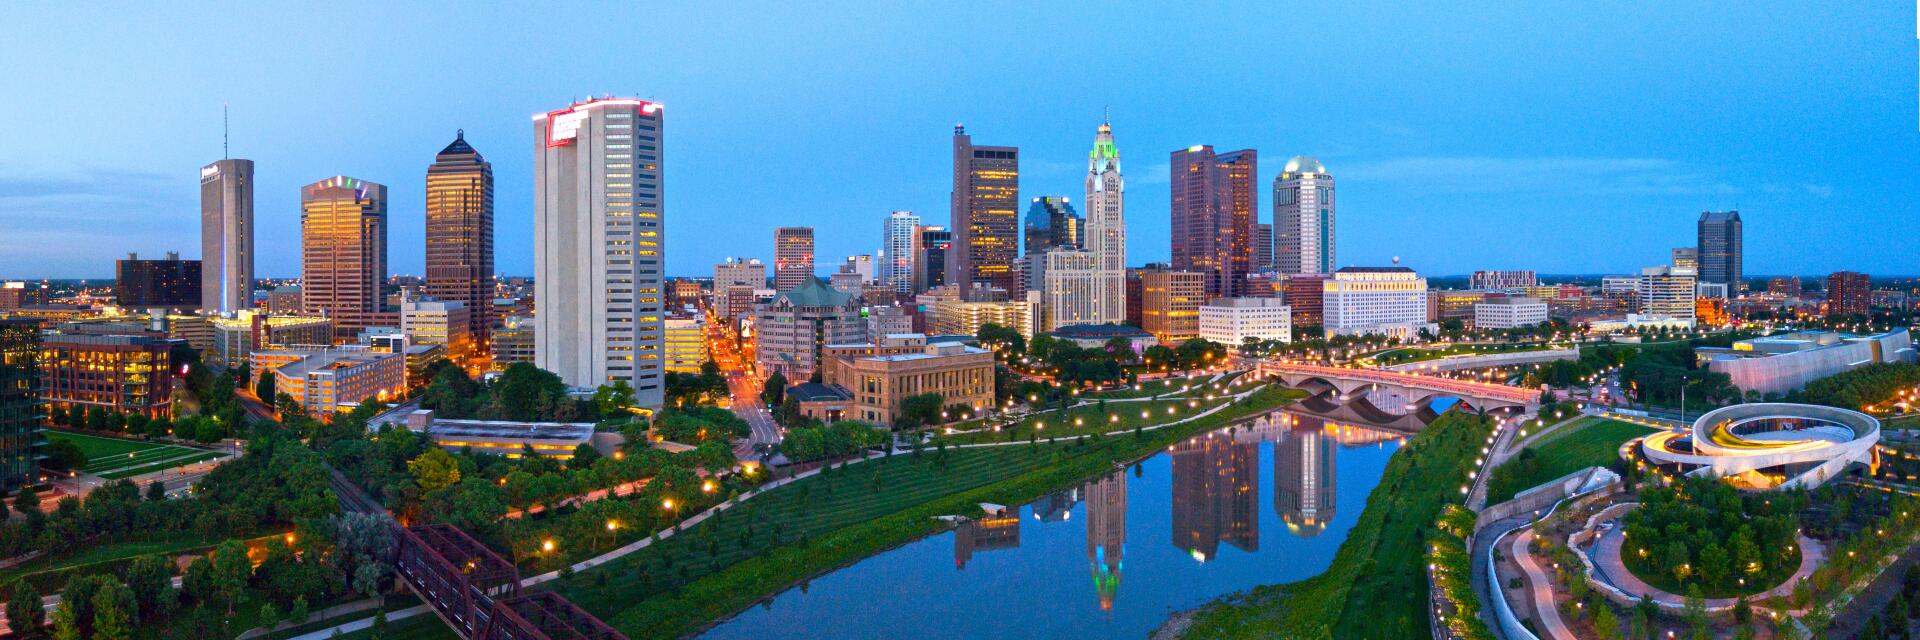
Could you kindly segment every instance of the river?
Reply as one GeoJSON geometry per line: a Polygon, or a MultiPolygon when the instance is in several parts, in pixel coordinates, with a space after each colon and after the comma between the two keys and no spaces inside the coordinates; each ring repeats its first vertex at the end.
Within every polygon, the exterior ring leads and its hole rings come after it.
{"type": "Polygon", "coordinates": [[[1275,412],[1255,422],[1196,436],[1122,470],[1016,508],[877,554],[780,594],[716,626],[703,637],[714,639],[971,637],[1140,638],[1152,631],[1172,612],[1255,586],[1304,579],[1324,571],[1359,515],[1403,434],[1311,413],[1275,412]]]}

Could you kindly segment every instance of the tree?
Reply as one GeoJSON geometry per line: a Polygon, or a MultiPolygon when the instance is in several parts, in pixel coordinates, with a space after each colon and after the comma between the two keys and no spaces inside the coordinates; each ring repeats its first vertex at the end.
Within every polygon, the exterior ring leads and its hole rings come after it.
{"type": "Polygon", "coordinates": [[[12,596],[6,607],[8,629],[17,636],[27,638],[38,636],[47,623],[41,595],[31,581],[23,579],[16,579],[11,587],[12,596]]]}
{"type": "Polygon", "coordinates": [[[296,625],[307,623],[310,614],[308,601],[304,595],[295,596],[291,606],[288,618],[296,625]]]}
{"type": "Polygon", "coordinates": [[[254,389],[256,399],[272,408],[276,403],[277,397],[276,376],[271,370],[262,371],[255,384],[254,389]]]}
{"type": "Polygon", "coordinates": [[[26,486],[20,490],[13,503],[14,510],[24,515],[31,516],[41,513],[41,503],[37,491],[30,486],[26,486]]]}
{"type": "Polygon", "coordinates": [[[595,462],[601,459],[601,453],[590,443],[583,443],[575,447],[573,456],[568,462],[568,468],[574,470],[591,468],[595,462]]]}
{"type": "Polygon", "coordinates": [[[142,619],[153,620],[164,618],[170,612],[177,602],[178,595],[171,582],[171,565],[163,555],[153,555],[136,559],[129,565],[125,579],[127,588],[132,596],[137,610],[142,619]]]}
{"type": "Polygon", "coordinates": [[[592,401],[599,409],[602,415],[618,415],[624,412],[635,403],[635,390],[622,378],[617,378],[613,383],[600,385],[593,394],[592,401]]]}
{"type": "Polygon", "coordinates": [[[218,547],[214,554],[212,570],[213,587],[226,606],[227,615],[232,616],[236,606],[242,602],[246,588],[251,577],[251,564],[248,559],[245,544],[237,540],[229,540],[218,547]]]}
{"type": "Polygon", "coordinates": [[[459,482],[461,477],[458,461],[442,449],[436,447],[429,449],[423,454],[407,463],[408,470],[423,491],[429,493],[451,486],[459,482]]]}
{"type": "Polygon", "coordinates": [[[1619,620],[1610,607],[1604,604],[1603,598],[1593,608],[1593,624],[1598,637],[1607,640],[1613,640],[1619,637],[1619,620]]]}
{"type": "Polygon", "coordinates": [[[64,471],[84,468],[87,461],[87,456],[77,445],[68,440],[53,440],[40,449],[47,456],[41,465],[53,471],[64,471]]]}
{"type": "Polygon", "coordinates": [[[128,588],[117,583],[109,582],[93,597],[94,617],[93,621],[94,633],[92,637],[96,640],[131,640],[133,626],[132,616],[135,606],[133,602],[134,597],[128,588]]]}
{"type": "Polygon", "coordinates": [[[74,604],[71,600],[64,599],[57,605],[52,615],[52,640],[82,640],[82,635],[74,604]]]}
{"type": "Polygon", "coordinates": [[[940,411],[945,399],[939,393],[925,393],[902,398],[901,405],[900,423],[907,428],[913,428],[940,423],[940,411]]]}
{"type": "Polygon", "coordinates": [[[159,478],[148,483],[145,493],[145,498],[150,501],[158,502],[166,499],[166,490],[164,481],[159,478]]]}
{"type": "Polygon", "coordinates": [[[779,406],[785,398],[785,389],[789,384],[787,378],[778,371],[767,378],[760,395],[761,400],[768,406],[779,406]]]}

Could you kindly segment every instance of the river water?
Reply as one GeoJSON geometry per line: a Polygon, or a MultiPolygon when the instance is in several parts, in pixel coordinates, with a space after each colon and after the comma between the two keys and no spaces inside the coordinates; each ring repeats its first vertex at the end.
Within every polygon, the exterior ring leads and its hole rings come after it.
{"type": "Polygon", "coordinates": [[[1306,579],[1326,569],[1405,435],[1355,420],[1337,420],[1323,414],[1276,412],[1256,421],[1194,437],[1128,468],[1008,511],[1003,518],[983,518],[876,555],[785,592],[715,627],[704,636],[712,639],[849,638],[1140,638],[1159,626],[1169,614],[1253,586],[1306,579]]]}

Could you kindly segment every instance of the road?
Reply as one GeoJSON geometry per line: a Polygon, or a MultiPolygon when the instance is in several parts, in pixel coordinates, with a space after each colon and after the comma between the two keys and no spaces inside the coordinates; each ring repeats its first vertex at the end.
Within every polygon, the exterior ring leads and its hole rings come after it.
{"type": "Polygon", "coordinates": [[[735,446],[735,457],[741,460],[757,460],[784,439],[781,431],[760,399],[763,382],[751,366],[752,342],[736,339],[730,327],[722,326],[715,318],[709,317],[707,336],[711,357],[727,380],[732,398],[731,410],[750,425],[750,437],[735,446]]]}

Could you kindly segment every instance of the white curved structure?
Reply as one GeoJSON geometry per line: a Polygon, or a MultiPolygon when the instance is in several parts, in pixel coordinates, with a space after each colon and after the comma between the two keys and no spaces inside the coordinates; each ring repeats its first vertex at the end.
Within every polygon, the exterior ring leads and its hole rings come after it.
{"type": "Polygon", "coordinates": [[[1781,403],[1756,403],[1731,406],[1706,413],[1696,420],[1689,432],[1667,432],[1650,435],[1641,442],[1642,452],[1651,462],[1694,467],[1689,473],[1717,477],[1744,476],[1743,484],[1758,487],[1814,488],[1839,475],[1852,463],[1871,464],[1880,434],[1880,421],[1861,412],[1824,406],[1781,403]]]}

